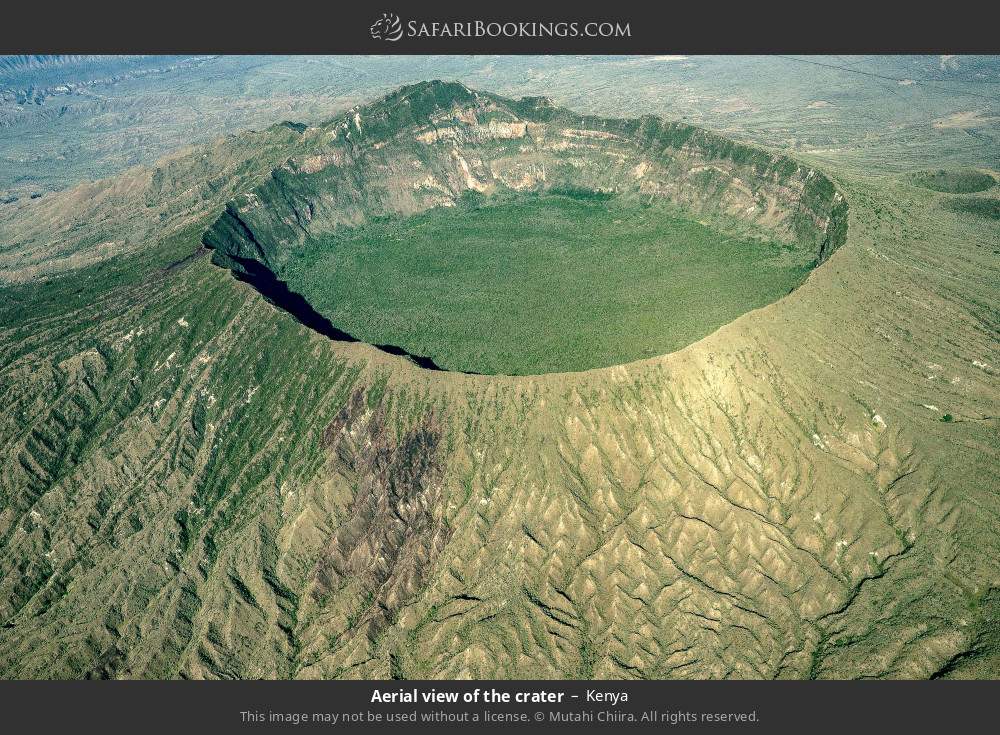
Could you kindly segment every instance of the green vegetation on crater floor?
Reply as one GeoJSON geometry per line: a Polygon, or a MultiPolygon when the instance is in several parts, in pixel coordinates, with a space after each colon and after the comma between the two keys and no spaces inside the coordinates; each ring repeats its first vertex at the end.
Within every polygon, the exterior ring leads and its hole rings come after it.
{"type": "Polygon", "coordinates": [[[960,194],[981,192],[992,188],[997,183],[991,175],[979,171],[966,169],[956,170],[943,170],[919,172],[912,175],[912,180],[915,185],[938,192],[960,194]]]}
{"type": "Polygon", "coordinates": [[[307,242],[288,263],[284,278],[336,326],[369,343],[398,345],[413,353],[429,356],[446,369],[495,374],[527,374],[581,370],[618,364],[681,349],[748,311],[779,299],[802,281],[813,264],[813,254],[774,243],[727,235],[658,206],[645,206],[569,190],[563,194],[523,195],[494,202],[466,196],[458,207],[436,209],[408,218],[386,218],[307,242]]]}

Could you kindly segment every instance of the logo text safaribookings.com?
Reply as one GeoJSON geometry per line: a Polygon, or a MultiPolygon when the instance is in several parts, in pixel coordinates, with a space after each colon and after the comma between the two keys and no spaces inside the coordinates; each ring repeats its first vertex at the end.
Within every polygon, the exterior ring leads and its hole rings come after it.
{"type": "Polygon", "coordinates": [[[599,38],[616,37],[632,37],[629,22],[613,21],[596,22],[564,21],[542,22],[538,21],[520,22],[455,21],[441,22],[427,22],[411,20],[403,24],[399,16],[391,13],[384,13],[370,28],[371,37],[378,40],[396,41],[403,37],[412,38],[564,38],[587,37],[599,38]]]}

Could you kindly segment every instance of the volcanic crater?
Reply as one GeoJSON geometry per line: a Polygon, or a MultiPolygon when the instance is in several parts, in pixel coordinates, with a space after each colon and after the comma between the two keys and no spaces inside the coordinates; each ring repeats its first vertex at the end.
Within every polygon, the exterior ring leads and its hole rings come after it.
{"type": "Polygon", "coordinates": [[[335,340],[362,341],[431,369],[493,374],[531,374],[575,371],[611,366],[681,349],[743,314],[784,297],[846,240],[847,202],[828,177],[803,163],[690,125],[655,118],[615,119],[577,114],[536,96],[515,100],[437,80],[409,86],[317,127],[288,124],[302,139],[304,153],[290,159],[259,186],[233,200],[201,238],[215,261],[307,326],[335,340]]]}

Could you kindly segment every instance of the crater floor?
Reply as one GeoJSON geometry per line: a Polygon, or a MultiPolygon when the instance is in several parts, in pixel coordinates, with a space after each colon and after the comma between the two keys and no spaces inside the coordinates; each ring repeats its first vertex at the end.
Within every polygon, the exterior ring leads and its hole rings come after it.
{"type": "Polygon", "coordinates": [[[813,264],[815,254],[788,245],[720,233],[665,206],[624,201],[594,192],[568,190],[551,194],[516,195],[489,199],[467,193],[455,207],[439,207],[407,218],[389,217],[308,240],[289,259],[282,274],[290,289],[303,295],[318,312],[344,331],[368,343],[396,345],[413,354],[430,356],[443,369],[492,374],[529,374],[576,371],[619,364],[680,349],[748,311],[779,299],[802,281],[813,264]]]}

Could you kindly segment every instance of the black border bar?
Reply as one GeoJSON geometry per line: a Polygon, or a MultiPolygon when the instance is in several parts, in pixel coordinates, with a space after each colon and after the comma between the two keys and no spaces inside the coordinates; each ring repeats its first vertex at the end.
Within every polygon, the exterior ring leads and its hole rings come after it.
{"type": "Polygon", "coordinates": [[[0,54],[66,53],[155,53],[238,54],[261,53],[358,54],[591,54],[824,53],[997,53],[1000,49],[995,13],[986,3],[951,0],[943,6],[906,2],[835,0],[822,3],[785,0],[732,1],[728,0],[618,0],[565,2],[509,0],[499,3],[447,0],[381,0],[358,3],[330,0],[261,4],[246,0],[176,0],[164,3],[84,2],[54,6],[50,3],[9,3],[0,22],[0,54]],[[476,34],[475,26],[577,23],[577,34],[536,29],[534,35],[476,34]],[[369,29],[385,13],[399,17],[404,33],[397,40],[374,39],[369,29]],[[584,32],[587,23],[627,24],[630,33],[624,37],[588,37],[584,32]],[[442,35],[439,26],[457,23],[473,35],[442,35]],[[437,36],[410,35],[411,21],[417,29],[439,23],[437,36]]]}
{"type": "Polygon", "coordinates": [[[959,732],[994,731],[997,682],[907,682],[903,681],[805,682],[664,682],[642,681],[621,682],[543,681],[521,682],[428,681],[414,682],[229,682],[9,682],[0,684],[1,720],[7,732],[195,733],[358,732],[454,731],[459,732],[677,732],[835,733],[845,735],[860,732],[959,732]],[[457,703],[373,703],[373,691],[389,692],[456,693],[457,703]],[[515,702],[518,695],[540,692],[562,703],[515,702]],[[553,721],[553,713],[592,713],[592,719],[553,721]],[[510,703],[484,702],[487,690],[508,694],[510,703]],[[453,722],[428,722],[422,715],[437,711],[452,716],[453,722]],[[704,721],[703,713],[718,721],[720,715],[735,715],[735,722],[704,721]],[[601,701],[589,701],[587,691],[601,695],[601,701]],[[667,713],[643,721],[644,713],[667,713]],[[390,725],[390,715],[406,717],[390,725]],[[502,718],[520,718],[521,722],[502,722],[502,718]],[[470,719],[473,712],[480,713],[480,721],[470,719]],[[274,723],[274,712],[285,722],[274,723]]]}

